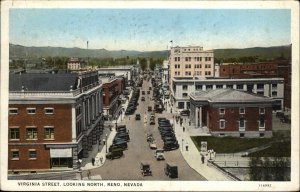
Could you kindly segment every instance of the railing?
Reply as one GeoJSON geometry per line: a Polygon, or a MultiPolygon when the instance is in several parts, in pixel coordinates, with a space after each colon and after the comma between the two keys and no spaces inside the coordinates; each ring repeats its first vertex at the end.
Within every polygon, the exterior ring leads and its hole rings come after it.
{"type": "Polygon", "coordinates": [[[240,179],[231,173],[227,171],[223,168],[219,166],[213,162],[207,162],[210,164],[214,166],[214,167],[222,172],[227,176],[235,181],[241,181],[241,179],[240,179]]]}

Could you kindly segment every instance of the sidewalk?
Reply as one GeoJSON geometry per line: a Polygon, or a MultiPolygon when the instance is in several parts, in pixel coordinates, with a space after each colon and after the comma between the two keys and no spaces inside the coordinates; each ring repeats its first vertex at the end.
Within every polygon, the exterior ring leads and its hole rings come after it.
{"type": "MultiPolygon", "coordinates": [[[[173,119],[169,120],[173,123],[175,132],[180,146],[179,150],[181,151],[182,155],[191,168],[195,170],[209,181],[232,181],[232,179],[212,166],[212,165],[208,164],[206,158],[204,164],[201,163],[201,157],[200,153],[196,147],[191,139],[190,134],[192,126],[189,126],[189,119],[187,116],[185,121],[184,119],[183,121],[183,125],[181,125],[185,127],[185,132],[183,132],[183,128],[181,127],[179,121],[177,124],[173,119]],[[186,145],[188,145],[188,151],[186,151],[186,145]]],[[[176,114],[174,105],[172,110],[173,114],[176,114]]],[[[168,107],[168,112],[170,112],[169,105],[168,107]]]]}

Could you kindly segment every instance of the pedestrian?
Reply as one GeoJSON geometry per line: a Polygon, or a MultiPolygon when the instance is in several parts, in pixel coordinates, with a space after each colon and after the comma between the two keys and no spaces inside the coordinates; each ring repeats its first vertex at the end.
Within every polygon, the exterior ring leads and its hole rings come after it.
{"type": "Polygon", "coordinates": [[[204,163],[205,157],[203,156],[205,155],[201,155],[201,160],[203,165],[204,163]]]}
{"type": "Polygon", "coordinates": [[[188,143],[188,142],[186,142],[186,151],[188,151],[188,146],[189,148],[188,143]]]}
{"type": "Polygon", "coordinates": [[[101,165],[103,162],[103,157],[101,155],[100,160],[101,165]]]}
{"type": "Polygon", "coordinates": [[[191,126],[191,121],[189,121],[189,126],[191,126]]]}
{"type": "Polygon", "coordinates": [[[103,139],[103,145],[105,145],[106,141],[107,140],[103,139]]]}
{"type": "Polygon", "coordinates": [[[94,167],[95,163],[95,158],[92,158],[92,164],[94,167]]]}
{"type": "Polygon", "coordinates": [[[172,107],[170,111],[172,114],[172,107]]]}
{"type": "Polygon", "coordinates": [[[180,126],[182,126],[182,121],[180,121],[180,126]]]}
{"type": "Polygon", "coordinates": [[[183,132],[185,132],[185,127],[183,127],[183,132]]]}

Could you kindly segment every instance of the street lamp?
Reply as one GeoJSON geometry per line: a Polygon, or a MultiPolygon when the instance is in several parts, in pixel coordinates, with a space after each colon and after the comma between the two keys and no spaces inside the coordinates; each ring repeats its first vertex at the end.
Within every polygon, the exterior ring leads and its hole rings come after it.
{"type": "Polygon", "coordinates": [[[208,152],[210,156],[209,161],[212,161],[212,157],[211,159],[212,154],[216,154],[215,153],[213,149],[211,149],[206,152],[208,152]]]}
{"type": "Polygon", "coordinates": [[[108,135],[106,133],[106,143],[105,141],[106,147],[106,154],[107,152],[107,139],[108,135]]]}

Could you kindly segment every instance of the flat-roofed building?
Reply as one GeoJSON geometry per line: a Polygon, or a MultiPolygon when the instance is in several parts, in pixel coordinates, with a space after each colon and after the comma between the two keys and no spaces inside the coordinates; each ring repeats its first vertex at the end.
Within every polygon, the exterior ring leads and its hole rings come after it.
{"type": "Polygon", "coordinates": [[[9,134],[8,143],[8,169],[13,172],[26,171],[45,171],[59,168],[62,170],[78,168],[78,159],[87,158],[94,145],[98,144],[101,135],[103,131],[102,94],[102,85],[97,72],[84,72],[82,73],[54,74],[10,74],[9,81],[9,105],[8,130],[9,134]]]}
{"type": "Polygon", "coordinates": [[[171,86],[172,101],[178,109],[190,109],[189,97],[189,93],[197,91],[203,91],[221,89],[234,89],[256,94],[262,96],[269,97],[275,100],[273,107],[274,110],[282,110],[284,105],[284,78],[244,78],[239,79],[219,78],[181,78],[177,77],[172,79],[172,88],[171,86]]]}

